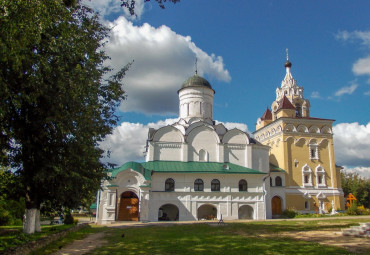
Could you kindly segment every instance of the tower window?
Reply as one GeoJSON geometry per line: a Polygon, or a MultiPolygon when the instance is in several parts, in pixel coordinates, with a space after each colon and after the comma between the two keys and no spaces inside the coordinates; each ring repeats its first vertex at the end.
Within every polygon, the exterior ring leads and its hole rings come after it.
{"type": "Polygon", "coordinates": [[[282,180],[280,176],[277,176],[275,179],[275,186],[282,186],[282,180]]]}
{"type": "Polygon", "coordinates": [[[296,104],[295,106],[296,110],[296,117],[302,117],[302,108],[300,104],[296,104]]]}
{"type": "Polygon", "coordinates": [[[310,159],[314,159],[318,160],[319,158],[318,147],[319,146],[315,144],[311,144],[309,145],[310,159]]]}

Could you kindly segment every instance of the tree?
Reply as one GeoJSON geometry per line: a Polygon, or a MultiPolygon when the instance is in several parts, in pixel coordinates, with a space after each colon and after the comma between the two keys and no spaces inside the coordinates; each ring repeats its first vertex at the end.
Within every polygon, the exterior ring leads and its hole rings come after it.
{"type": "MultiPolygon", "coordinates": [[[[130,15],[134,16],[135,14],[135,8],[136,0],[121,0],[121,5],[123,8],[127,8],[130,14],[130,15]]],[[[165,9],[165,5],[164,4],[167,0],[155,0],[158,4],[160,8],[165,9]]],[[[176,3],[181,1],[179,0],[168,0],[169,1],[168,2],[176,3]]],[[[150,0],[144,0],[144,2],[150,2],[150,0]]]]}
{"type": "Polygon", "coordinates": [[[102,49],[109,30],[100,23],[98,18],[91,10],[72,0],[0,0],[0,87],[0,145],[2,149],[0,155],[1,165],[11,167],[19,177],[24,188],[22,192],[26,201],[26,222],[24,230],[27,234],[39,230],[39,208],[45,201],[56,207],[62,206],[71,208],[77,206],[83,198],[89,197],[99,189],[101,179],[106,176],[106,167],[100,161],[103,151],[97,146],[117,123],[116,108],[124,97],[121,81],[128,68],[128,65],[114,75],[107,77],[111,70],[103,64],[107,57],[102,49]]]}
{"type": "Polygon", "coordinates": [[[356,173],[349,173],[342,171],[341,173],[341,177],[342,187],[346,198],[350,192],[351,193],[356,197],[358,205],[362,205],[367,208],[370,208],[370,179],[361,177],[356,173]]]}

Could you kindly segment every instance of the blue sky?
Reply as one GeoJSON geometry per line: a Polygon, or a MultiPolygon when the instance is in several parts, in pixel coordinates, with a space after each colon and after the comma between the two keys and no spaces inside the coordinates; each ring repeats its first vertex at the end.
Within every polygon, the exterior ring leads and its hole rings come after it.
{"type": "Polygon", "coordinates": [[[128,99],[122,103],[120,109],[121,123],[102,146],[113,151],[111,160],[120,165],[128,160],[142,161],[147,129],[150,125],[156,127],[171,123],[178,113],[178,100],[176,92],[186,78],[194,74],[194,61],[198,57],[198,72],[209,81],[216,92],[214,102],[214,119],[253,132],[256,121],[275,98],[275,92],[285,74],[284,64],[286,56],[285,49],[289,47],[289,57],[292,64],[292,73],[299,86],[304,86],[304,96],[311,102],[311,117],[336,119],[334,128],[337,163],[365,175],[370,176],[370,26],[370,1],[318,1],[269,1],[183,0],[176,4],[167,3],[165,10],[160,9],[156,3],[137,1],[137,17],[131,17],[125,14],[118,0],[92,1],[86,3],[101,13],[102,21],[112,28],[111,38],[107,44],[106,51],[112,58],[110,65],[117,69],[133,59],[133,64],[124,82],[124,87],[127,91],[128,99]]]}

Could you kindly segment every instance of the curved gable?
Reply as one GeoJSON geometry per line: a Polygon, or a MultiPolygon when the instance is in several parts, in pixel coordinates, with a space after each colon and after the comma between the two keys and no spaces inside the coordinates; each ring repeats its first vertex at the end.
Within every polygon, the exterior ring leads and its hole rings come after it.
{"type": "Polygon", "coordinates": [[[234,128],[226,133],[223,138],[222,142],[224,143],[235,144],[249,144],[249,136],[244,132],[236,128],[234,128]]]}
{"type": "Polygon", "coordinates": [[[205,143],[205,144],[210,143],[220,143],[220,140],[218,135],[213,128],[212,128],[205,124],[198,126],[191,129],[189,128],[187,131],[190,129],[190,132],[188,132],[186,141],[189,143],[193,143],[194,141],[198,139],[205,143]]]}
{"type": "Polygon", "coordinates": [[[172,126],[166,126],[161,128],[156,131],[153,137],[153,141],[158,142],[184,142],[184,137],[180,130],[172,126]]]}

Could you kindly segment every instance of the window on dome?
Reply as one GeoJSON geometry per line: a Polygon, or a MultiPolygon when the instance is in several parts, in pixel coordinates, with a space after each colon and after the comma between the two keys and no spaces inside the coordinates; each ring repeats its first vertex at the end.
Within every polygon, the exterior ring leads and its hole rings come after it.
{"type": "Polygon", "coordinates": [[[194,191],[203,191],[204,189],[204,183],[202,179],[196,179],[194,183],[194,191]]]}
{"type": "Polygon", "coordinates": [[[175,186],[175,182],[172,178],[168,178],[165,182],[165,191],[174,191],[175,186]]]}
{"type": "Polygon", "coordinates": [[[239,191],[247,191],[248,187],[247,181],[243,179],[239,181],[239,191]]]}
{"type": "Polygon", "coordinates": [[[217,179],[213,179],[211,182],[211,191],[220,191],[220,181],[217,179]]]}

